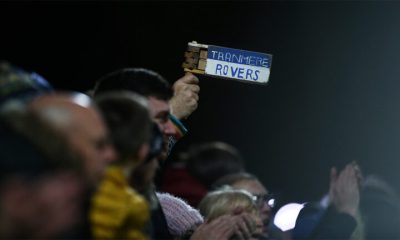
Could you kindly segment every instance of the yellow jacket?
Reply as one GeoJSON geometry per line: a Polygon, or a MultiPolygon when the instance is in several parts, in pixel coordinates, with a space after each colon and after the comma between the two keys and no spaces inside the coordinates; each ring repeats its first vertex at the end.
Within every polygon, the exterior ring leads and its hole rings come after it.
{"type": "Polygon", "coordinates": [[[106,171],[104,176],[97,190],[93,196],[91,201],[91,205],[89,215],[92,233],[94,239],[136,239],[140,240],[148,238],[143,230],[149,221],[150,213],[149,206],[145,199],[129,186],[128,181],[124,174],[120,166],[110,166],[106,171]]]}

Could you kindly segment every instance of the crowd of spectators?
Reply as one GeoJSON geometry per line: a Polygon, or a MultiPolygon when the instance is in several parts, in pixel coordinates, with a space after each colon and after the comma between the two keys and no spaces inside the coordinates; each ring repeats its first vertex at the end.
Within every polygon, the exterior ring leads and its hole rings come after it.
{"type": "Polygon", "coordinates": [[[179,159],[169,159],[169,164],[164,164],[176,142],[181,140],[188,132],[183,123],[198,107],[200,90],[198,77],[191,73],[186,73],[172,85],[161,75],[149,69],[135,68],[120,69],[105,75],[97,81],[93,89],[88,89],[88,94],[55,89],[42,77],[5,62],[0,62],[0,235],[1,239],[182,239],[205,240],[242,239],[286,240],[293,239],[400,239],[400,201],[397,193],[390,185],[377,176],[363,176],[359,165],[354,162],[349,163],[342,169],[331,168],[328,192],[321,201],[305,203],[297,217],[295,227],[288,231],[280,229],[274,224],[275,204],[274,196],[259,178],[246,170],[246,161],[235,147],[223,142],[210,142],[194,145],[180,155],[179,159]]]}

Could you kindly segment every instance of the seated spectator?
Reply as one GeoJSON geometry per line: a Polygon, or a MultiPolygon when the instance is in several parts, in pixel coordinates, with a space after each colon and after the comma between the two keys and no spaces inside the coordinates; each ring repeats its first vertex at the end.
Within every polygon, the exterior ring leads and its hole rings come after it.
{"type": "Polygon", "coordinates": [[[353,233],[357,226],[358,210],[359,209],[360,195],[361,173],[357,164],[353,163],[349,163],[338,175],[336,168],[331,168],[330,185],[327,201],[322,202],[323,204],[307,203],[300,212],[297,218],[295,227],[293,231],[293,239],[339,239],[343,240],[347,239],[351,239],[353,233]]]}
{"type": "Polygon", "coordinates": [[[5,115],[0,122],[0,221],[0,238],[5,239],[52,239],[86,237],[81,230],[85,223],[84,202],[87,191],[87,182],[82,176],[81,160],[73,152],[70,148],[65,137],[55,132],[47,125],[25,111],[21,111],[17,114],[5,115]]]}
{"type": "Polygon", "coordinates": [[[34,98],[40,95],[51,92],[52,88],[46,80],[36,73],[29,73],[6,62],[0,62],[0,109],[6,109],[11,106],[16,104],[20,104],[24,105],[30,101],[34,98]]]}
{"type": "MultiPolygon", "coordinates": [[[[153,159],[148,159],[149,154],[152,125],[148,108],[148,104],[146,99],[134,93],[121,92],[111,92],[96,96],[96,101],[104,117],[106,123],[110,131],[111,139],[117,152],[118,160],[108,167],[104,176],[97,190],[92,199],[92,203],[90,213],[90,218],[92,226],[92,231],[94,239],[147,239],[145,228],[149,221],[150,215],[150,209],[148,204],[144,198],[136,191],[130,187],[129,181],[135,168],[147,161],[158,162],[153,159]]],[[[145,173],[145,176],[152,173],[145,173]]]]}
{"type": "Polygon", "coordinates": [[[211,186],[215,181],[223,176],[244,171],[244,164],[239,152],[232,146],[222,142],[211,142],[207,143],[191,146],[188,152],[184,153],[184,157],[181,162],[174,162],[168,166],[164,174],[161,184],[161,190],[167,192],[168,192],[187,200],[191,206],[197,206],[202,198],[206,195],[207,191],[211,190],[211,186]]]}
{"type": "MultiPolygon", "coordinates": [[[[97,82],[93,92],[94,96],[110,91],[121,90],[130,91],[146,97],[149,103],[150,114],[152,119],[157,125],[161,131],[164,141],[163,147],[158,157],[160,164],[163,164],[171,149],[176,140],[183,136],[188,131],[179,120],[187,118],[197,107],[198,93],[200,89],[198,85],[198,79],[194,75],[189,73],[180,79],[176,81],[172,89],[167,81],[162,76],[155,72],[147,69],[135,68],[121,69],[106,75],[97,82]]],[[[151,176],[144,172],[152,172],[152,169],[158,166],[156,162],[152,161],[147,161],[135,168],[131,181],[131,186],[137,189],[142,188],[141,193],[145,195],[147,199],[151,204],[151,222],[150,226],[151,238],[158,239],[171,239],[172,237],[168,230],[166,219],[162,209],[159,204],[153,185],[154,179],[151,179],[151,184],[144,185],[138,182],[145,176],[151,176]]]]}
{"type": "Polygon", "coordinates": [[[28,106],[30,111],[43,121],[50,126],[60,134],[65,135],[69,144],[73,150],[77,152],[84,161],[85,176],[89,179],[93,186],[96,185],[103,175],[105,167],[116,158],[114,149],[110,143],[108,136],[108,132],[102,118],[95,105],[89,97],[80,93],[56,93],[41,96],[34,99],[28,106]]]}
{"type": "Polygon", "coordinates": [[[198,85],[198,79],[193,74],[188,73],[182,78],[177,80],[172,89],[166,79],[159,74],[151,70],[140,68],[128,68],[126,69],[121,69],[106,75],[97,81],[96,85],[93,91],[94,96],[105,92],[119,90],[131,91],[141,95],[147,98],[149,102],[150,111],[152,119],[156,123],[163,134],[165,139],[164,149],[161,158],[165,160],[174,142],[188,132],[179,119],[185,119],[197,108],[198,96],[200,89],[198,85]]]}
{"type": "Polygon", "coordinates": [[[267,238],[270,233],[269,227],[272,217],[272,210],[273,204],[272,197],[262,183],[258,179],[257,177],[251,174],[243,172],[244,173],[239,173],[227,175],[221,178],[214,183],[214,188],[217,189],[223,186],[228,185],[234,189],[238,189],[245,190],[252,194],[256,198],[256,202],[263,224],[263,237],[267,238]]]}
{"type": "MultiPolygon", "coordinates": [[[[234,213],[236,211],[240,211],[244,213],[248,213],[254,221],[246,224],[252,229],[252,238],[256,239],[258,235],[262,233],[262,229],[263,225],[259,216],[258,209],[252,195],[246,191],[242,190],[225,189],[219,190],[208,193],[199,204],[199,208],[200,212],[209,223],[220,217],[226,214],[234,213]]],[[[241,232],[239,231],[237,234],[241,232]]]]}

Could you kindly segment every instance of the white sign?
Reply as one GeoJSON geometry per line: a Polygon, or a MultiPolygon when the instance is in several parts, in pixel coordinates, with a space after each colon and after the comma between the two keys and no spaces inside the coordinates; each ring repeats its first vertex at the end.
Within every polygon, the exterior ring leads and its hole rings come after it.
{"type": "Polygon", "coordinates": [[[267,83],[269,78],[272,55],[229,48],[208,45],[207,61],[206,63],[205,74],[227,78],[230,78],[257,83],[267,83]]]}

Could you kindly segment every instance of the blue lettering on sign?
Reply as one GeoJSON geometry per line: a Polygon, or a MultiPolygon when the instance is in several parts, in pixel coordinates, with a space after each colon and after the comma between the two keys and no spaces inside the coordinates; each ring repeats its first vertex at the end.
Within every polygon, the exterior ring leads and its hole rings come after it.
{"type": "Polygon", "coordinates": [[[237,72],[238,72],[238,68],[235,68],[231,66],[231,68],[232,76],[235,77],[237,72]]]}
{"type": "Polygon", "coordinates": [[[228,72],[229,67],[226,65],[224,65],[223,72],[223,73],[225,76],[229,73],[228,72]]]}
{"type": "Polygon", "coordinates": [[[255,78],[252,79],[256,81],[258,80],[258,76],[259,70],[256,70],[255,73],[255,78]]]}
{"type": "Polygon", "coordinates": [[[257,81],[259,78],[260,71],[258,70],[249,69],[244,67],[235,67],[223,64],[216,64],[215,67],[215,74],[221,76],[225,76],[237,78],[241,79],[257,81]]]}
{"type": "Polygon", "coordinates": [[[246,79],[252,79],[252,74],[253,70],[251,69],[247,69],[246,75],[246,79]]]}
{"type": "Polygon", "coordinates": [[[238,78],[242,78],[243,79],[244,68],[243,70],[243,68],[239,68],[238,78]]]}
{"type": "Polygon", "coordinates": [[[222,65],[221,64],[217,64],[216,67],[215,74],[222,75],[221,73],[222,65]],[[219,70],[219,74],[218,72],[219,70]]]}
{"type": "Polygon", "coordinates": [[[271,63],[272,59],[272,55],[261,53],[235,49],[230,48],[226,48],[215,46],[209,45],[208,50],[208,59],[212,59],[221,61],[240,64],[261,67],[270,68],[271,63]]]}

